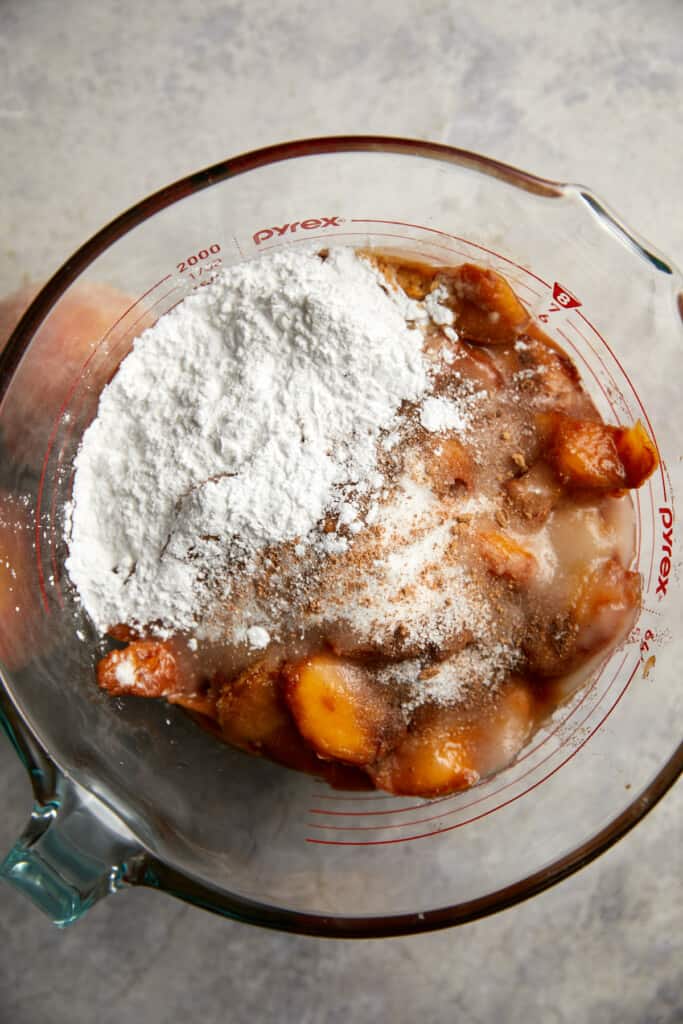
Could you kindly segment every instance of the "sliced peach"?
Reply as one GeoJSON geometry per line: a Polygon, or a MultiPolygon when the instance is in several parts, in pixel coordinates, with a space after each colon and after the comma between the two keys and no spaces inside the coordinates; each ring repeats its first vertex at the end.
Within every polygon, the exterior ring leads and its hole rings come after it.
{"type": "Polygon", "coordinates": [[[591,651],[624,633],[626,623],[630,624],[633,612],[641,605],[641,578],[638,573],[625,569],[616,558],[611,558],[585,576],[581,581],[572,605],[572,616],[581,629],[580,642],[583,651],[591,651]]]}
{"type": "Polygon", "coordinates": [[[330,654],[319,654],[300,663],[285,666],[284,672],[286,679],[285,694],[287,702],[301,734],[322,758],[332,758],[353,764],[366,765],[376,760],[400,726],[400,715],[392,703],[389,691],[373,682],[366,671],[358,665],[330,654]]]}
{"type": "Polygon", "coordinates": [[[459,485],[464,486],[468,490],[472,488],[475,476],[475,466],[471,455],[462,443],[453,437],[442,440],[430,451],[426,455],[425,468],[434,492],[440,497],[446,497],[457,491],[459,485]]]}
{"type": "Polygon", "coordinates": [[[639,419],[631,428],[619,428],[615,435],[615,444],[625,472],[627,488],[638,488],[654,473],[659,464],[657,449],[647,433],[641,421],[639,419]]]}
{"type": "Polygon", "coordinates": [[[217,711],[218,689],[215,684],[215,680],[203,680],[194,686],[192,691],[172,693],[165,696],[168,702],[182,707],[186,710],[213,720],[217,719],[217,711]]]}
{"type": "Polygon", "coordinates": [[[374,264],[390,284],[402,288],[409,297],[419,301],[424,299],[431,289],[434,278],[439,271],[438,267],[430,267],[424,264],[375,252],[368,250],[359,253],[374,264]]]}
{"type": "Polygon", "coordinates": [[[498,531],[479,531],[476,538],[477,547],[489,570],[495,576],[507,578],[517,584],[522,585],[528,585],[537,570],[537,563],[534,555],[513,538],[506,534],[498,531]]]}
{"type": "Polygon", "coordinates": [[[581,385],[579,371],[569,356],[556,345],[536,324],[532,323],[525,331],[522,339],[527,346],[519,352],[519,369],[533,369],[537,371],[531,379],[534,396],[537,404],[541,398],[543,406],[569,414],[579,416],[593,408],[581,385]]]}
{"type": "Polygon", "coordinates": [[[368,777],[351,766],[324,762],[307,746],[296,728],[282,693],[282,677],[280,667],[262,660],[247,669],[235,681],[224,684],[218,701],[217,710],[222,739],[253,754],[259,754],[296,770],[323,777],[335,788],[368,789],[368,777]]]}
{"type": "Polygon", "coordinates": [[[455,361],[454,368],[462,370],[466,378],[481,384],[484,390],[496,390],[504,384],[504,376],[499,366],[486,350],[462,342],[462,349],[466,350],[466,364],[464,368],[459,359],[455,361]]]}
{"type": "Polygon", "coordinates": [[[280,674],[279,668],[263,660],[243,671],[237,679],[223,687],[217,706],[218,719],[225,739],[234,745],[252,752],[267,752],[279,748],[283,737],[295,732],[291,718],[281,697],[279,688],[280,674]]]}
{"type": "Polygon", "coordinates": [[[554,412],[538,415],[537,420],[540,433],[547,438],[545,456],[564,485],[570,488],[605,492],[617,490],[626,486],[626,475],[615,441],[615,433],[617,429],[598,421],[576,419],[563,414],[554,412]]]}
{"type": "Polygon", "coordinates": [[[524,340],[531,340],[538,343],[545,348],[553,351],[558,352],[556,344],[547,333],[542,330],[537,321],[532,319],[524,333],[524,340]]]}
{"type": "Polygon", "coordinates": [[[162,641],[138,640],[132,642],[124,649],[112,650],[100,660],[97,666],[97,680],[100,687],[113,695],[133,695],[152,698],[165,697],[175,693],[181,689],[181,681],[176,657],[168,644],[162,641]]]}
{"type": "Polygon", "coordinates": [[[398,795],[432,797],[468,788],[476,783],[480,777],[475,765],[475,754],[468,731],[457,712],[440,710],[420,717],[415,725],[393,751],[367,769],[377,787],[398,795]]]}
{"type": "Polygon", "coordinates": [[[513,506],[525,519],[532,521],[539,526],[543,524],[560,499],[562,489],[554,473],[545,463],[539,461],[520,477],[513,478],[504,485],[513,506]]]}
{"type": "Polygon", "coordinates": [[[387,756],[367,769],[377,787],[399,795],[432,797],[469,788],[483,777],[504,767],[514,758],[526,741],[532,729],[533,703],[531,695],[525,684],[512,682],[491,707],[479,710],[458,708],[425,708],[417,714],[408,732],[387,756]]]}
{"type": "Polygon", "coordinates": [[[625,635],[633,623],[641,600],[641,582],[639,574],[625,569],[617,559],[611,558],[585,572],[578,580],[568,607],[562,612],[536,617],[523,644],[530,670],[541,677],[552,678],[565,674],[577,667],[591,655],[596,653],[609,644],[614,645],[625,635]]]}
{"type": "Polygon", "coordinates": [[[526,659],[528,671],[535,676],[545,679],[558,677],[571,670],[578,662],[578,647],[577,643],[578,627],[573,621],[568,612],[552,614],[542,612],[530,619],[527,632],[522,644],[526,659]]]}
{"type": "Polygon", "coordinates": [[[414,264],[407,262],[396,267],[396,281],[409,297],[419,301],[423,300],[430,291],[438,268],[429,268],[421,264],[414,264]]]}
{"type": "Polygon", "coordinates": [[[512,341],[529,323],[529,314],[504,277],[492,270],[467,263],[455,269],[452,278],[459,301],[456,310],[456,330],[466,340],[481,344],[499,344],[512,341]]]}
{"type": "Polygon", "coordinates": [[[314,755],[304,744],[296,729],[281,692],[281,667],[263,659],[243,671],[234,681],[224,684],[217,703],[217,714],[223,739],[232,744],[251,753],[261,754],[302,771],[315,771],[318,763],[314,755]]]}
{"type": "Polygon", "coordinates": [[[440,349],[448,348],[452,353],[452,359],[439,373],[436,380],[437,384],[447,382],[455,378],[469,381],[486,391],[496,391],[504,385],[504,375],[487,350],[462,341],[444,343],[443,335],[440,336],[440,349]]]}
{"type": "Polygon", "coordinates": [[[122,643],[128,643],[134,640],[142,639],[138,630],[131,626],[125,623],[121,623],[111,626],[107,631],[108,636],[122,643]]]}
{"type": "Polygon", "coordinates": [[[541,439],[545,441],[546,457],[566,486],[574,488],[607,491],[639,487],[656,469],[659,463],[656,448],[639,420],[630,428],[612,426],[601,422],[570,417],[560,412],[550,412],[537,415],[537,426],[541,439]]]}
{"type": "Polygon", "coordinates": [[[555,352],[548,352],[545,358],[539,360],[539,371],[535,378],[535,392],[538,400],[541,395],[547,408],[551,406],[570,414],[581,414],[589,409],[589,401],[579,383],[578,372],[569,358],[555,352]]]}
{"type": "Polygon", "coordinates": [[[517,677],[508,682],[490,714],[484,718],[480,726],[478,768],[482,776],[490,775],[504,768],[515,758],[530,736],[534,724],[535,704],[531,691],[526,683],[517,677]]]}
{"type": "MultiPolygon", "coordinates": [[[[113,650],[100,660],[97,667],[98,684],[112,695],[132,695],[150,698],[164,698],[169,702],[209,718],[215,718],[218,685],[207,679],[197,679],[193,671],[183,671],[180,658],[171,644],[160,641],[133,639],[126,648],[113,650]]],[[[109,632],[119,640],[135,635],[134,631],[114,626],[109,632]]]]}

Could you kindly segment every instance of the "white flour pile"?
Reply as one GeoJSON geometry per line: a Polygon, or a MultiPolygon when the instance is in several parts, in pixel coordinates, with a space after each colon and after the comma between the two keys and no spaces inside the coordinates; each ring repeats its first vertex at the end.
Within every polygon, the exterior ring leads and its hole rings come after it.
{"type": "MultiPolygon", "coordinates": [[[[403,401],[420,401],[430,388],[420,330],[408,327],[397,298],[388,295],[378,272],[348,249],[336,249],[324,260],[312,253],[289,250],[226,270],[213,284],[192,295],[142,335],[101,397],[97,417],[85,434],[76,460],[67,569],[89,614],[102,631],[117,623],[161,623],[161,630],[203,632],[196,616],[205,595],[207,568],[216,550],[245,560],[269,544],[306,537],[344,484],[353,484],[358,492],[371,490],[376,473],[376,444],[381,431],[391,429],[403,401]]],[[[440,430],[458,414],[455,410],[428,407],[427,417],[440,430]]]]}

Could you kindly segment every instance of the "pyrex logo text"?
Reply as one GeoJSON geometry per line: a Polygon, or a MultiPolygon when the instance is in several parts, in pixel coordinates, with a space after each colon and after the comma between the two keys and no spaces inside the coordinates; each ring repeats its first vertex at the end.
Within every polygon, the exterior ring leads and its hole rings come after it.
{"type": "Polygon", "coordinates": [[[660,507],[658,511],[660,515],[662,523],[662,547],[663,555],[659,564],[659,574],[656,592],[661,598],[666,595],[670,575],[672,567],[673,527],[673,514],[671,509],[667,507],[660,507]]]}
{"type": "Polygon", "coordinates": [[[297,229],[310,230],[321,228],[334,227],[341,226],[343,219],[337,216],[329,217],[311,218],[301,221],[296,221],[279,226],[273,226],[269,228],[258,230],[253,236],[254,245],[258,245],[274,236],[283,236],[289,233],[294,233],[297,229]]]}

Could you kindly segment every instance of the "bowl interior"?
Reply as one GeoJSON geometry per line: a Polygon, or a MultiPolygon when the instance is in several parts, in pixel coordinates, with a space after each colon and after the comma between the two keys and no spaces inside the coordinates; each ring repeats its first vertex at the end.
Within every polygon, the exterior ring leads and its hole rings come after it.
{"type": "Polygon", "coordinates": [[[16,604],[2,606],[3,684],[26,725],[58,767],[110,806],[158,859],[212,889],[211,900],[268,904],[288,914],[367,919],[456,908],[525,885],[531,876],[554,871],[616,833],[633,809],[678,769],[680,623],[679,546],[674,526],[674,499],[681,487],[683,424],[673,413],[681,368],[680,323],[675,310],[675,277],[664,260],[657,264],[580,190],[536,181],[473,158],[420,144],[361,144],[347,150],[314,144],[251,156],[191,178],[123,215],[80,251],[50,284],[19,328],[4,361],[6,388],[0,411],[2,439],[2,504],[22,570],[16,604]],[[594,678],[505,771],[470,791],[430,801],[332,790],[325,784],[239,753],[206,735],[184,713],[156,702],[104,698],[93,682],[93,669],[101,647],[64,574],[66,516],[78,441],[96,411],[98,394],[141,330],[224,267],[285,245],[326,247],[341,245],[399,251],[440,263],[478,262],[502,272],[548,332],[572,355],[604,419],[627,425],[640,417],[657,441],[662,468],[636,496],[637,566],[643,577],[643,611],[628,641],[598,666],[594,678]],[[70,301],[89,290],[98,292],[99,321],[72,323],[67,314],[70,301]]]}

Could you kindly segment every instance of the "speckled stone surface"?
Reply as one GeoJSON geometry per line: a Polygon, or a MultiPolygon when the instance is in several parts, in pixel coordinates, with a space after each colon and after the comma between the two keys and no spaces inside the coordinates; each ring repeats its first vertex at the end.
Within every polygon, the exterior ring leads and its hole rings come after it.
{"type": "MultiPolygon", "coordinates": [[[[683,5],[677,0],[606,0],[536,3],[501,0],[475,5],[456,0],[401,4],[384,0],[348,0],[344,5],[261,1],[172,5],[162,1],[5,0],[0,6],[0,293],[50,273],[90,234],[136,199],[197,168],[259,145],[307,135],[355,132],[414,136],[470,148],[549,177],[588,183],[637,230],[683,264],[683,218],[680,211],[683,5]]],[[[678,786],[624,840],[583,871],[539,897],[494,917],[457,929],[420,937],[343,943],[271,933],[225,921],[148,891],[132,891],[99,904],[72,929],[59,933],[10,887],[0,887],[0,1022],[67,1024],[169,1024],[178,1020],[213,1022],[399,1022],[667,1024],[683,1020],[682,791],[678,786]]],[[[30,792],[24,773],[5,740],[0,740],[0,850],[8,850],[29,812],[30,792]]]]}

